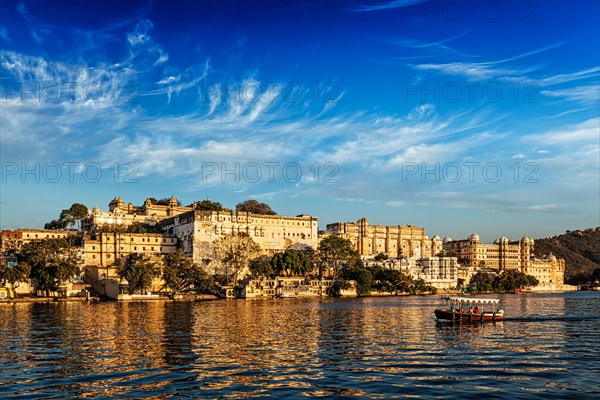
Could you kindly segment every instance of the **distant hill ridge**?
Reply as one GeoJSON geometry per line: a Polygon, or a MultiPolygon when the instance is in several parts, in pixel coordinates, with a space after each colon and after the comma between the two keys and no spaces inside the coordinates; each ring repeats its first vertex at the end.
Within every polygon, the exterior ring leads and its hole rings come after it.
{"type": "Polygon", "coordinates": [[[536,256],[540,257],[551,252],[558,257],[565,259],[565,282],[573,284],[586,282],[594,269],[600,268],[600,227],[582,230],[568,231],[564,234],[548,238],[535,240],[535,252],[536,256]]]}

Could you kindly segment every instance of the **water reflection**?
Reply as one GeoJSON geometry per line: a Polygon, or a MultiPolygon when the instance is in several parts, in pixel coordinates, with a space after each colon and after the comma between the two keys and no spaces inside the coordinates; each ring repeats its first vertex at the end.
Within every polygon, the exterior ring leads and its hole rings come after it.
{"type": "Polygon", "coordinates": [[[470,394],[502,397],[539,395],[564,397],[599,392],[596,363],[599,356],[600,293],[509,295],[501,296],[507,317],[505,322],[461,324],[435,321],[432,311],[439,303],[439,297],[372,298],[341,300],[306,300],[216,301],[196,303],[162,302],[134,303],[34,303],[0,304],[0,396],[67,397],[188,397],[343,396],[354,397],[435,396],[443,386],[445,396],[462,398],[470,394]]]}

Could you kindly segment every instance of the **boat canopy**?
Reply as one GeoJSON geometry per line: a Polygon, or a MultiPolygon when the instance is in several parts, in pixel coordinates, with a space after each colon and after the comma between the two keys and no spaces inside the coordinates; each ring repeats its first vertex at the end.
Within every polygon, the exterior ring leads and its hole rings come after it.
{"type": "Polygon", "coordinates": [[[456,297],[448,297],[447,299],[450,303],[459,304],[500,304],[500,299],[482,298],[457,297],[456,297]]]}

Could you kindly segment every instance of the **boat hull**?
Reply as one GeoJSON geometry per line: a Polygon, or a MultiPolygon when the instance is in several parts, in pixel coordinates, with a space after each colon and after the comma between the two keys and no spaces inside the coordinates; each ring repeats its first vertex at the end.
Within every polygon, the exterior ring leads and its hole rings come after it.
{"type": "Polygon", "coordinates": [[[436,309],[435,314],[437,319],[454,321],[467,322],[473,321],[478,322],[485,322],[502,321],[504,320],[504,316],[503,312],[499,312],[493,313],[494,312],[474,313],[465,313],[453,312],[449,310],[441,309],[436,309]]]}

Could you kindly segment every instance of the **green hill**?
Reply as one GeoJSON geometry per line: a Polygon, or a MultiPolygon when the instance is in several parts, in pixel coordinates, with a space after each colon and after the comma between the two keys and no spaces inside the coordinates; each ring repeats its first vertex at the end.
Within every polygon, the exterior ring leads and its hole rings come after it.
{"type": "Polygon", "coordinates": [[[565,283],[575,284],[586,282],[594,269],[600,268],[600,227],[583,230],[568,231],[564,234],[558,235],[550,238],[538,239],[535,242],[535,254],[539,257],[547,254],[551,252],[558,257],[565,259],[565,283]]]}

